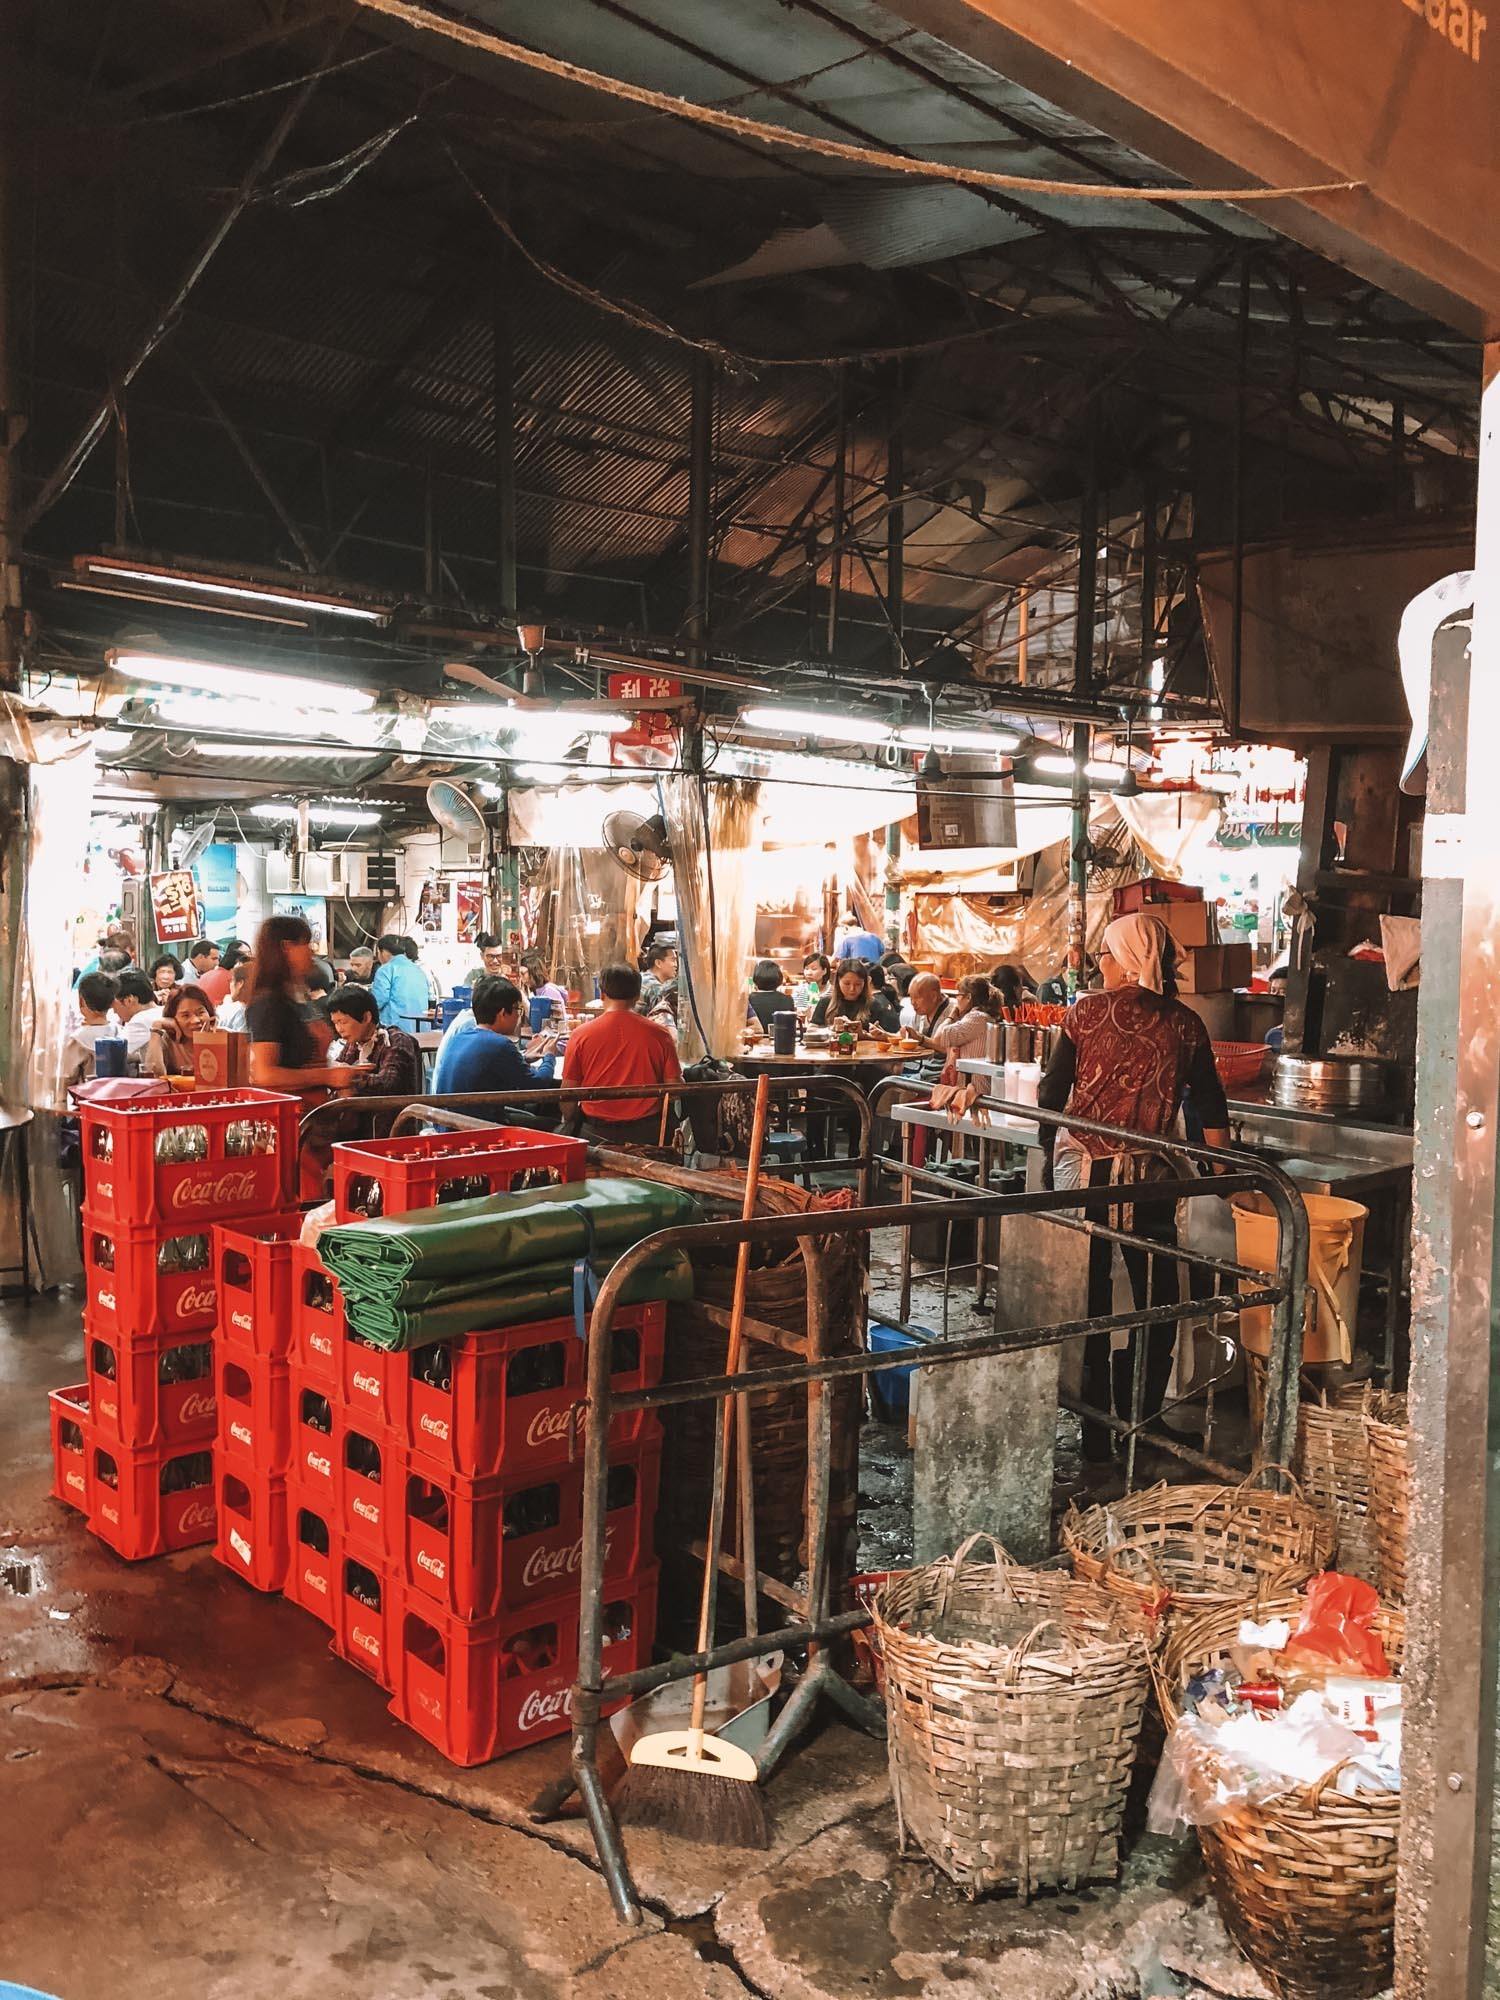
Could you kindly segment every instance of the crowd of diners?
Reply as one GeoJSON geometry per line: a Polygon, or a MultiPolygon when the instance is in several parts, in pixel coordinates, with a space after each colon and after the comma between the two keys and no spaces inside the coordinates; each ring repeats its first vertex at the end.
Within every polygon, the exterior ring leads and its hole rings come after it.
{"type": "MultiPolygon", "coordinates": [[[[318,1104],[336,1096],[410,1096],[423,1090],[423,1054],[412,1030],[432,1020],[441,991],[412,937],[388,932],[336,967],[317,955],[305,920],[284,914],[263,923],[255,942],[194,940],[181,958],[165,951],[138,966],[127,934],[111,931],[75,981],[61,1061],[67,1084],[92,1074],[95,1045],[103,1035],[124,1039],[129,1073],[167,1078],[192,1074],[195,1037],[216,1026],[248,1035],[251,1082],[318,1104]]],[[[683,1080],[676,1040],[684,997],[680,953],[670,936],[652,937],[636,965],[610,964],[600,973],[598,1009],[570,1020],[569,997],[536,954],[517,955],[487,933],[477,940],[468,1004],[444,1030],[430,1089],[460,1096],[579,1087],[572,1125],[595,1142],[659,1144],[673,1114],[658,1087],[683,1080]]],[[[1140,912],[1111,922],[1087,971],[1089,990],[1070,1008],[1038,1092],[1039,1106],[1134,1134],[1130,1141],[1046,1125],[1041,1132],[1049,1182],[1085,1191],[1161,1178],[1167,1171],[1147,1142],[1173,1132],[1179,1117],[1211,1147],[1228,1144],[1228,1109],[1203,1021],[1177,998],[1175,945],[1160,922],[1140,912]]],[[[952,993],[869,931],[849,924],[832,955],[808,953],[796,982],[770,957],[756,962],[746,989],[746,1030],[766,1030],[777,1015],[793,1009],[812,1027],[852,1030],[860,1044],[899,1044],[916,1058],[909,1075],[936,1075],[958,1058],[983,1054],[992,1022],[1029,1000],[1061,1000],[1060,979],[1038,986],[1013,962],[959,978],[952,993]]],[[[1132,1353],[1097,1335],[1087,1343],[1084,1399],[1124,1416],[1130,1394],[1132,1353]]],[[[1122,1252],[1136,1302],[1176,1303],[1177,1264],[1170,1255],[1122,1252]]],[[[1147,1336],[1145,1421],[1159,1418],[1172,1361],[1173,1331],[1159,1327],[1147,1336]]],[[[1096,1238],[1089,1263],[1089,1315],[1108,1312],[1114,1251],[1096,1238]]],[[[1139,1203],[1134,1228],[1169,1252],[1176,1242],[1173,1208],[1139,1203]]],[[[303,1196],[322,1193],[335,1120],[321,1144],[303,1149],[303,1196]]],[[[1089,1458],[1107,1457],[1113,1444],[1106,1426],[1086,1423],[1082,1440],[1089,1458]]],[[[560,1109],[534,1098],[530,1115],[555,1125],[560,1109]]]]}

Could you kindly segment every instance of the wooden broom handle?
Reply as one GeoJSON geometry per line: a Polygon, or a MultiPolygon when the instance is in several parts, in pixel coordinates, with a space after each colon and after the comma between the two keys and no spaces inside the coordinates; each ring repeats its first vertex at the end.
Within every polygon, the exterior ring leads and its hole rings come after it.
{"type": "MultiPolygon", "coordinates": [[[[726,1394],[716,1441],[698,1635],[698,1652],[706,1652],[710,1646],[722,1537],[724,1492],[727,1481],[728,1455],[734,1424],[734,1396],[726,1394]]],[[[768,1118],[770,1073],[762,1073],[757,1082],[742,1217],[745,1222],[753,1219],[758,1196],[761,1157],[768,1118]]],[[[750,1243],[744,1242],[738,1246],[726,1358],[725,1373],[732,1376],[739,1371],[750,1260],[750,1243]]],[[[706,1706],[707,1675],[695,1677],[690,1730],[701,1733],[706,1706]]]]}

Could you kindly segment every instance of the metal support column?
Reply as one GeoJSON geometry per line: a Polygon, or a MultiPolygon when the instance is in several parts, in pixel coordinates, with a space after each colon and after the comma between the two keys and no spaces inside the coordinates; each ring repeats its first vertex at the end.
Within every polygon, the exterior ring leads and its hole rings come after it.
{"type": "Polygon", "coordinates": [[[905,488],[904,441],[901,428],[903,417],[902,392],[904,377],[900,362],[894,365],[888,424],[886,478],[887,519],[886,606],[890,632],[892,670],[899,675],[906,671],[907,657],[904,639],[904,567],[905,511],[901,498],[905,488]]]}
{"type": "Polygon", "coordinates": [[[901,899],[897,874],[901,853],[901,831],[899,823],[893,822],[886,828],[886,845],[887,871],[885,893],[885,935],[888,948],[895,950],[901,947],[901,899]]]}
{"type": "Polygon", "coordinates": [[[1500,1576],[1494,1558],[1500,1526],[1500,1373],[1494,1305],[1497,1274],[1497,1172],[1500,1168],[1500,1040],[1495,1023],[1500,985],[1500,790],[1494,784],[1493,749],[1500,726],[1500,343],[1485,349],[1470,675],[1439,639],[1432,693],[1432,731],[1423,860],[1424,979],[1420,998],[1412,1298],[1411,1511],[1407,1559],[1407,1654],[1396,1982],[1398,2000],[1474,2000],[1495,1989],[1486,1976],[1493,1860],[1500,1576]]]}
{"type": "MultiPolygon", "coordinates": [[[[1070,837],[1067,982],[1070,995],[1080,990],[1084,981],[1087,944],[1087,861],[1090,794],[1087,768],[1092,746],[1092,732],[1087,724],[1075,723],[1072,736],[1073,785],[1070,837]]],[[[1074,686],[1079,698],[1088,699],[1093,689],[1098,535],[1097,415],[1091,416],[1080,510],[1080,538],[1075,617],[1074,686]]]]}
{"type": "Polygon", "coordinates": [[[514,620],[518,615],[516,459],[515,454],[515,328],[514,279],[508,241],[501,246],[494,285],[492,386],[499,609],[504,618],[514,620]]]}
{"type": "Polygon", "coordinates": [[[688,537],[689,600],[686,624],[689,663],[700,668],[707,663],[710,628],[712,514],[714,471],[715,374],[713,361],[701,352],[693,357],[689,464],[688,537]]]}

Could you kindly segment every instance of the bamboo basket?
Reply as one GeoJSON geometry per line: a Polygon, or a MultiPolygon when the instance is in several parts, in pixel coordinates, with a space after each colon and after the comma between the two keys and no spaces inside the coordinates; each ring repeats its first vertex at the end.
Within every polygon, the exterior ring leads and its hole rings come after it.
{"type": "MultiPolygon", "coordinates": [[[[1244,1803],[1215,1824],[1197,1829],[1207,1873],[1228,1933],[1279,2000],[1368,2000],[1389,1985],[1392,1969],[1400,1795],[1382,1792],[1340,1794],[1327,1780],[1263,1804],[1244,1803]]],[[[1236,1638],[1243,1607],[1222,1606],[1180,1619],[1153,1662],[1158,1701],[1169,1732],[1179,1716],[1179,1693],[1192,1677],[1222,1663],[1236,1638]]],[[[1392,1666],[1399,1672],[1404,1646],[1404,1614],[1397,1607],[1382,1607],[1376,1624],[1392,1666]]],[[[1304,1601],[1293,1594],[1257,1604],[1256,1618],[1299,1617],[1304,1601]]]]}
{"type": "Polygon", "coordinates": [[[1257,1472],[1238,1487],[1205,1484],[1159,1485],[1113,1503],[1096,1505],[1082,1512],[1071,1506],[1062,1526],[1063,1546],[1077,1576],[1119,1595],[1155,1618],[1170,1610],[1197,1610],[1235,1604],[1268,1590],[1290,1589],[1330,1563],[1337,1536],[1332,1518],[1296,1494],[1278,1494],[1250,1484],[1257,1472]]]}
{"type": "Polygon", "coordinates": [[[1026,1901],[1039,1890],[1115,1877],[1120,1827],[1144,1709],[1150,1669],[1146,1626],[1130,1606],[1059,1571],[1033,1571],[1013,1562],[993,1536],[972,1535],[951,1558],[894,1576],[876,1596],[872,1616],[885,1676],[891,1779],[903,1852],[908,1837],[969,1896],[1012,1888],[1026,1901]],[[1004,1643],[943,1634],[956,1623],[982,1631],[1005,1627],[1016,1635],[1004,1643]],[[982,1565],[968,1559],[977,1542],[987,1541],[995,1559],[982,1565]]]}
{"type": "Polygon", "coordinates": [[[1371,1482],[1371,1514],[1376,1564],[1375,1581],[1384,1600],[1404,1604],[1410,1487],[1409,1438],[1404,1397],[1379,1397],[1365,1418],[1371,1482]]]}
{"type": "Polygon", "coordinates": [[[1372,1491],[1369,1421],[1372,1417],[1393,1425],[1404,1422],[1405,1397],[1375,1390],[1367,1382],[1300,1402],[1296,1469],[1306,1499],[1334,1517],[1338,1533],[1337,1567],[1378,1585],[1377,1519],[1390,1500],[1384,1477],[1372,1491]]]}

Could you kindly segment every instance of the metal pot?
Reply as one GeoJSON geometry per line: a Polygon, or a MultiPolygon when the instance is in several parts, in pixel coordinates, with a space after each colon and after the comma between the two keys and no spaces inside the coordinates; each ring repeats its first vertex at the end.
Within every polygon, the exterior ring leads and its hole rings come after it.
{"type": "Polygon", "coordinates": [[[1272,1103],[1283,1109],[1335,1113],[1384,1109],[1390,1088],[1392,1066],[1384,1059],[1360,1056],[1280,1054],[1273,1070],[1272,1103]]]}

